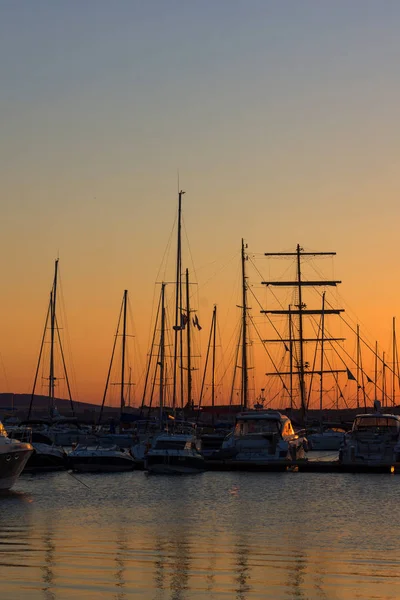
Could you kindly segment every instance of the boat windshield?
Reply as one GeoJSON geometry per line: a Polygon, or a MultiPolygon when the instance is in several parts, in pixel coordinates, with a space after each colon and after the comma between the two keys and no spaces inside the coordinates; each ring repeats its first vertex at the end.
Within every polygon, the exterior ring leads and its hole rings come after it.
{"type": "Polygon", "coordinates": [[[2,423],[0,421],[0,436],[3,437],[7,437],[7,433],[2,423]]]}
{"type": "Polygon", "coordinates": [[[357,432],[368,431],[381,432],[396,433],[399,429],[399,424],[397,420],[389,417],[379,416],[375,417],[357,417],[354,423],[353,427],[353,431],[359,431],[357,432]]]}
{"type": "Polygon", "coordinates": [[[276,420],[270,419],[247,419],[245,420],[239,420],[236,424],[234,434],[236,436],[241,436],[249,434],[264,433],[277,433],[279,429],[280,422],[276,420]]]}

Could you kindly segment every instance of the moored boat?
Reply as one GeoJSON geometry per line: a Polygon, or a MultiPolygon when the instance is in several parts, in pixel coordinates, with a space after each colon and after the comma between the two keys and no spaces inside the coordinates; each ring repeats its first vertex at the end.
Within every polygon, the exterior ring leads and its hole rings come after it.
{"type": "Polygon", "coordinates": [[[276,468],[286,468],[290,462],[305,459],[305,453],[307,449],[307,440],[303,435],[295,433],[290,418],[274,410],[250,410],[237,414],[234,431],[225,438],[220,453],[220,459],[232,462],[232,466],[261,466],[276,468]]]}
{"type": "Polygon", "coordinates": [[[375,413],[356,415],[351,431],[345,434],[339,453],[339,462],[344,470],[385,470],[390,469],[396,463],[400,462],[400,419],[398,415],[382,413],[379,401],[374,401],[375,413]]]}
{"type": "Polygon", "coordinates": [[[0,490],[8,490],[14,485],[26,464],[33,451],[33,448],[31,444],[9,438],[4,427],[0,421],[0,490]]]}
{"type": "Polygon", "coordinates": [[[164,433],[156,437],[151,448],[148,451],[144,458],[145,468],[148,472],[170,474],[190,474],[199,473],[205,470],[205,459],[197,449],[195,436],[187,433],[164,433]]]}
{"type": "Polygon", "coordinates": [[[116,446],[88,446],[78,445],[68,454],[69,465],[72,470],[82,472],[116,472],[129,471],[135,469],[135,463],[133,458],[129,452],[116,446]]]}

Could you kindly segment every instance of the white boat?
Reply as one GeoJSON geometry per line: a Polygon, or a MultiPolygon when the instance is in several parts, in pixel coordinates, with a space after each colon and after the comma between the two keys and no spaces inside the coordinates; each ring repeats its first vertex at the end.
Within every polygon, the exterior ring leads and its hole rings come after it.
{"type": "Polygon", "coordinates": [[[84,472],[116,472],[129,471],[135,469],[135,463],[133,458],[129,452],[116,446],[90,446],[78,445],[75,449],[70,452],[68,456],[71,469],[75,471],[84,472]]]}
{"type": "Polygon", "coordinates": [[[365,469],[369,470],[390,468],[395,463],[400,461],[400,419],[398,415],[381,413],[380,408],[380,401],[374,401],[375,413],[356,415],[351,431],[345,434],[339,453],[339,462],[345,468],[353,468],[357,470],[365,469]]]}
{"type": "Polygon", "coordinates": [[[156,437],[151,448],[148,451],[144,458],[145,470],[154,473],[177,474],[190,474],[199,473],[205,470],[205,460],[201,453],[197,449],[195,435],[186,433],[164,433],[156,437]]]}
{"type": "Polygon", "coordinates": [[[251,410],[237,414],[234,431],[226,437],[222,445],[220,457],[233,463],[251,466],[287,466],[288,461],[304,459],[307,448],[307,441],[305,437],[296,433],[289,418],[274,410],[251,410]]]}
{"type": "Polygon", "coordinates": [[[14,485],[26,464],[33,451],[33,448],[31,444],[22,442],[9,438],[4,427],[0,421],[0,490],[8,490],[14,485]]]}

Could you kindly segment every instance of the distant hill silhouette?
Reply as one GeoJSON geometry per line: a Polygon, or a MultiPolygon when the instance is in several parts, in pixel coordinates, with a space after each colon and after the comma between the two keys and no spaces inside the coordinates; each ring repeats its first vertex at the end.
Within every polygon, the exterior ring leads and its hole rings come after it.
{"type": "MultiPolygon", "coordinates": [[[[22,394],[0,393],[0,416],[12,412],[23,418],[27,416],[31,399],[31,394],[22,394]]],[[[40,414],[48,414],[49,410],[49,400],[48,396],[40,395],[35,395],[32,408],[32,411],[36,416],[40,414]]],[[[83,402],[74,402],[74,409],[76,413],[81,415],[86,414],[93,414],[99,411],[99,405],[83,402]]],[[[59,413],[64,416],[72,416],[70,401],[65,399],[58,398],[54,400],[54,405],[59,413]]]]}

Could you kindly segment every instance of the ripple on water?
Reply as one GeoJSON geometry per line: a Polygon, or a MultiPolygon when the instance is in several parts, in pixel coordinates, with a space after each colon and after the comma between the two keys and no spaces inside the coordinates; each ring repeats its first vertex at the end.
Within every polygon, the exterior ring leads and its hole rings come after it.
{"type": "Polygon", "coordinates": [[[21,476],[14,492],[0,497],[0,575],[2,583],[2,600],[20,598],[61,600],[74,597],[121,600],[131,598],[166,600],[235,598],[241,600],[261,598],[393,599],[400,597],[399,564],[396,553],[399,528],[394,518],[400,478],[383,475],[272,473],[207,473],[191,477],[149,477],[141,472],[106,475],[79,475],[86,487],[66,472],[34,476],[21,476]]]}

